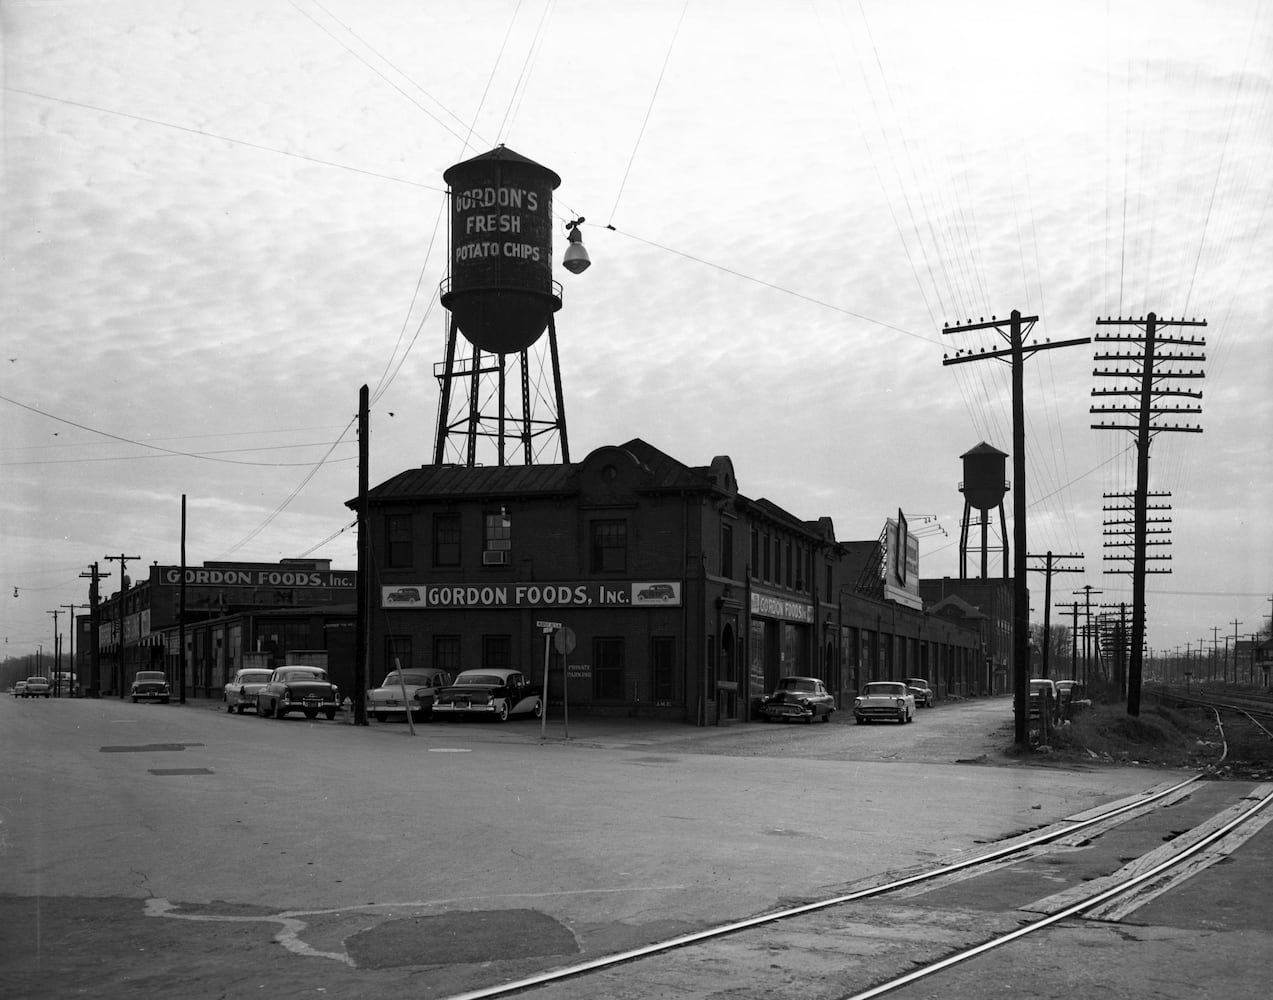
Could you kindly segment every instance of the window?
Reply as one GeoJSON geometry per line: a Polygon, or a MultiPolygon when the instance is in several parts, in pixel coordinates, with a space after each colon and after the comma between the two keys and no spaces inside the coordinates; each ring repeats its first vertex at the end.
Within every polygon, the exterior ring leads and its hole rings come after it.
{"type": "Polygon", "coordinates": [[[733,579],[733,530],[731,525],[723,524],[721,528],[721,534],[720,543],[721,547],[720,564],[720,574],[724,577],[733,579]]]}
{"type": "Polygon", "coordinates": [[[412,636],[388,635],[385,638],[385,659],[384,670],[385,674],[396,669],[408,669],[413,666],[412,653],[412,636]]]}
{"type": "Polygon", "coordinates": [[[445,670],[454,675],[460,672],[461,668],[460,647],[460,637],[456,635],[434,635],[433,640],[433,661],[432,666],[437,669],[445,670]]]}
{"type": "Polygon", "coordinates": [[[390,568],[411,566],[413,562],[412,518],[407,515],[388,515],[386,519],[385,565],[390,568]]]}
{"type": "Polygon", "coordinates": [[[484,520],[484,552],[499,551],[506,552],[511,549],[511,521],[502,507],[499,512],[485,514],[484,520]]]}
{"type": "Polygon", "coordinates": [[[482,640],[482,656],[481,667],[486,668],[512,668],[511,657],[511,643],[509,635],[483,635],[482,640]]]}
{"type": "Polygon", "coordinates": [[[785,545],[785,583],[788,588],[792,588],[794,582],[793,577],[794,565],[792,544],[789,540],[785,545]]]}
{"type": "Polygon", "coordinates": [[[460,518],[458,514],[437,514],[433,520],[434,566],[460,566],[460,518]]]}
{"type": "Polygon", "coordinates": [[[761,566],[759,549],[760,545],[760,535],[759,531],[753,528],[750,534],[751,551],[750,556],[750,574],[752,578],[759,578],[761,566]]]}
{"type": "Polygon", "coordinates": [[[675,655],[676,647],[674,638],[669,636],[657,636],[651,638],[651,650],[650,654],[652,689],[652,697],[657,702],[670,702],[674,697],[675,655]]]}
{"type": "Polygon", "coordinates": [[[595,700],[617,701],[624,698],[625,675],[624,666],[624,641],[619,638],[598,638],[594,641],[593,696],[595,700]]]}
{"type": "Polygon", "coordinates": [[[765,533],[762,539],[763,554],[762,579],[769,582],[771,576],[771,547],[769,541],[769,535],[765,533]]]}
{"type": "Polygon", "coordinates": [[[626,521],[598,520],[592,522],[592,539],[591,568],[593,572],[617,572],[627,570],[627,544],[626,521]]]}

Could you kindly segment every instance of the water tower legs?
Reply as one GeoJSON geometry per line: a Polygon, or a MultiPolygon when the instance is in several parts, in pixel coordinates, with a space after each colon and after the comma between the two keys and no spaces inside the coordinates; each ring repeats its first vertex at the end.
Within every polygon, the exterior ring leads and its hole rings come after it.
{"type": "Polygon", "coordinates": [[[570,462],[560,367],[554,318],[550,316],[547,323],[548,357],[533,357],[529,347],[512,354],[492,354],[470,344],[471,356],[459,357],[460,330],[453,316],[449,324],[445,361],[434,369],[441,388],[434,451],[434,465],[454,460],[471,467],[481,464],[509,465],[509,449],[521,445],[521,464],[536,464],[536,455],[552,443],[543,438],[556,434],[561,462],[570,462]],[[551,399],[542,391],[536,396],[531,387],[542,383],[546,368],[550,370],[553,385],[551,399]],[[509,392],[509,377],[512,367],[519,367],[515,391],[509,392]],[[534,381],[531,369],[537,369],[534,381]],[[493,447],[494,455],[486,454],[493,447]]]}

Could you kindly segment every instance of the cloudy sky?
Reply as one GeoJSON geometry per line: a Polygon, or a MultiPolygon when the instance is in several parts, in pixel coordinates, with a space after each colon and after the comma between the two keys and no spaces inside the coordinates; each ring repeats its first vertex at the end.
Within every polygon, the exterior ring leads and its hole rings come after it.
{"type": "MultiPolygon", "coordinates": [[[[639,436],[692,466],[729,454],[745,495],[767,498],[805,519],[830,516],[841,539],[871,539],[900,507],[921,531],[921,574],[957,576],[963,453],[982,441],[1012,451],[1010,367],[998,361],[942,366],[943,354],[1002,345],[993,331],[943,336],[942,326],[1018,311],[1039,317],[1031,341],[1094,337],[1098,316],[1205,317],[1206,358],[1200,434],[1161,432],[1151,447],[1150,489],[1171,493],[1170,573],[1149,577],[1148,645],[1173,652],[1261,627],[1273,597],[1272,329],[1273,5],[1258,0],[1052,3],[843,0],[668,0],[584,4],[537,0],[1,0],[3,45],[0,314],[0,580],[6,655],[52,646],[54,608],[88,601],[84,569],[122,554],[168,565],[179,561],[181,496],[188,497],[188,562],[318,556],[352,569],[356,544],[345,501],[357,492],[355,421],[360,385],[371,387],[371,483],[432,459],[446,316],[435,295],[446,272],[445,168],[502,144],[558,172],[558,254],[567,220],[579,217],[594,267],[579,277],[558,269],[566,303],[557,318],[571,457],[639,436]]],[[[1025,369],[1029,552],[1081,553],[1084,572],[1053,577],[1054,606],[1090,585],[1104,602],[1131,601],[1130,576],[1105,574],[1104,495],[1135,488],[1133,435],[1091,429],[1096,344],[1038,352],[1025,369]]],[[[1034,619],[1042,618],[1044,575],[1031,573],[1034,619]]]]}

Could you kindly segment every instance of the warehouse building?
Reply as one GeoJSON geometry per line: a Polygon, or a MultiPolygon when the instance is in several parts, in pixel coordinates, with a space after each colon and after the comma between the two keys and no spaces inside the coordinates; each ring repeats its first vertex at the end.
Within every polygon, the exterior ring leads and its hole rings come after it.
{"type": "Polygon", "coordinates": [[[879,540],[855,546],[837,541],[830,517],[804,520],[766,499],[741,494],[731,459],[720,455],[705,466],[687,466],[639,438],[622,445],[599,447],[579,463],[516,466],[428,465],[403,472],[368,491],[371,682],[378,682],[395,664],[444,668],[514,667],[541,683],[547,670],[549,703],[594,713],[655,715],[708,726],[749,721],[759,698],[784,675],[821,677],[845,709],[866,680],[925,676],[940,694],[970,693],[982,655],[979,629],[925,613],[918,595],[917,548],[902,524],[889,523],[879,540]]]}

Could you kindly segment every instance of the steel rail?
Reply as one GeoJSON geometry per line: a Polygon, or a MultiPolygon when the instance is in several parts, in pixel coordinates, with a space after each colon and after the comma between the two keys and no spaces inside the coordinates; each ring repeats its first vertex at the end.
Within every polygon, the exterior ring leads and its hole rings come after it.
{"type": "Polygon", "coordinates": [[[486,1000],[550,984],[765,925],[790,919],[848,903],[881,895],[1013,855],[1039,845],[1070,836],[1076,832],[1155,802],[1201,780],[1202,775],[1198,774],[1152,794],[1083,820],[1060,820],[1061,827],[976,856],[867,888],[766,913],[687,934],[516,980],[449,996],[442,1000],[486,1000]]]}
{"type": "Polygon", "coordinates": [[[1132,877],[1120,885],[1114,886],[1028,925],[865,991],[844,998],[844,1000],[871,1000],[942,971],[1050,926],[1123,894],[1155,878],[1220,840],[1237,827],[1250,820],[1273,801],[1271,792],[1248,809],[1175,856],[1138,875],[1132,877]]]}

